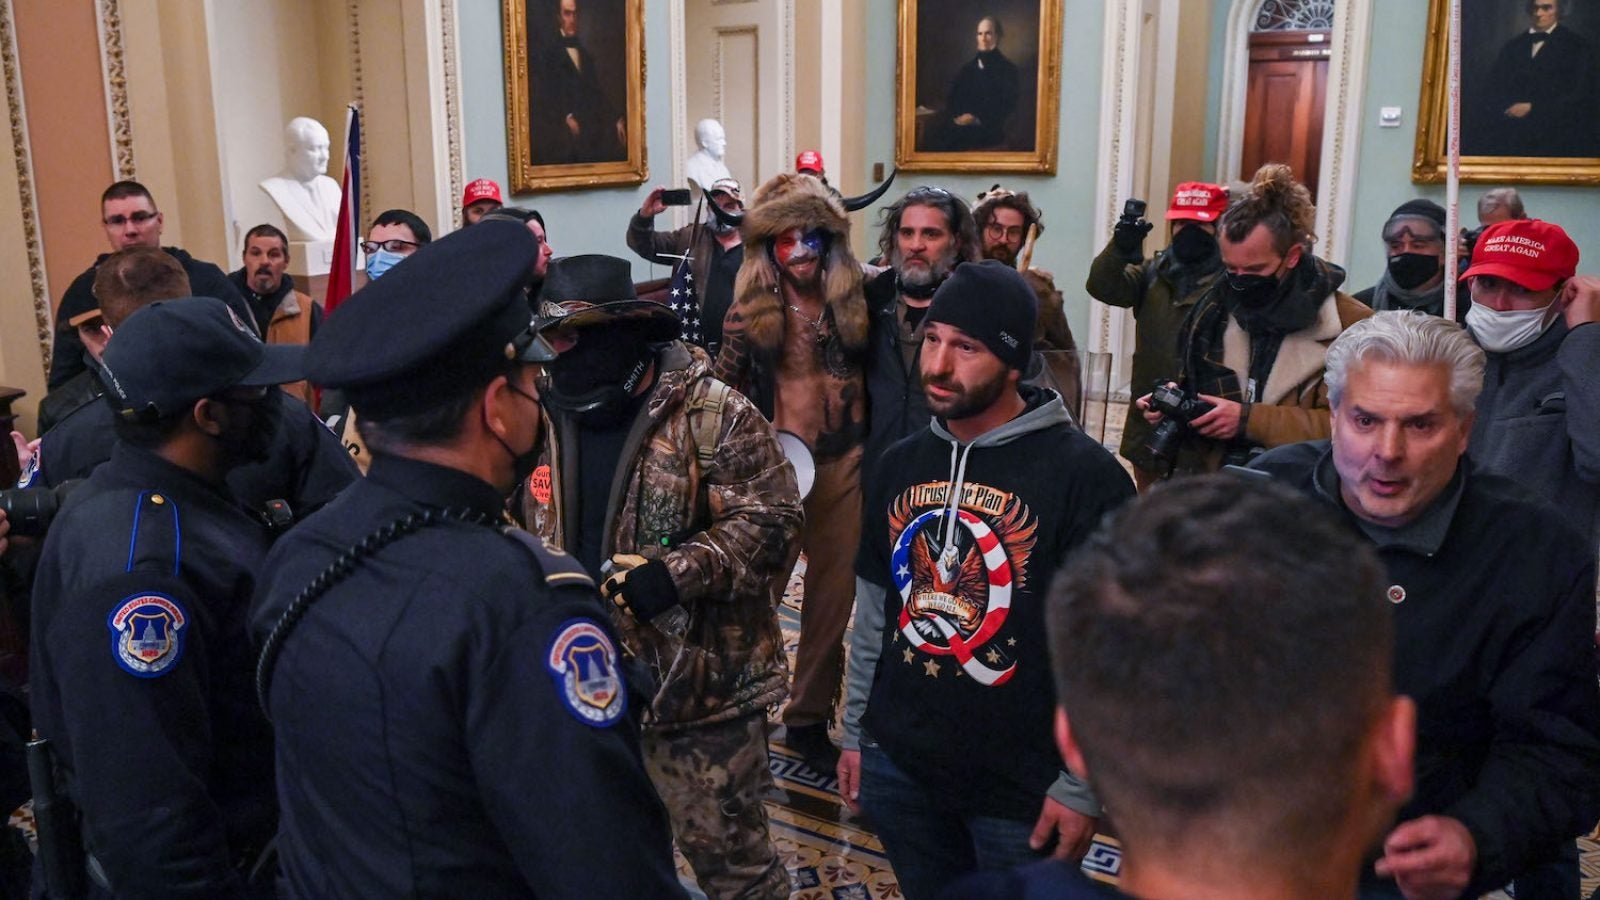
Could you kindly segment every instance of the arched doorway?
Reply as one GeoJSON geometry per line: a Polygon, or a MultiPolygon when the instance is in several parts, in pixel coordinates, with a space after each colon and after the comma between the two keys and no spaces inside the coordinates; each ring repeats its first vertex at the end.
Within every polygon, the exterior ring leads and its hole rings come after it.
{"type": "Polygon", "coordinates": [[[1316,198],[1318,193],[1335,0],[1261,0],[1251,24],[1248,40],[1245,116],[1240,148],[1240,166],[1231,176],[1247,180],[1259,166],[1271,162],[1288,164],[1316,198]]]}

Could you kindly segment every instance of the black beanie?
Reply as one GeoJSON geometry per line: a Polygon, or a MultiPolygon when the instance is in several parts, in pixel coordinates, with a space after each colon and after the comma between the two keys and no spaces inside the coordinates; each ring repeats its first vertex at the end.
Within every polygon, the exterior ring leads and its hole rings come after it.
{"type": "Polygon", "coordinates": [[[955,327],[980,342],[1011,368],[1026,372],[1031,355],[1037,314],[1037,300],[1034,292],[1016,269],[997,260],[960,263],[935,292],[924,322],[941,322],[955,327]]]}
{"type": "Polygon", "coordinates": [[[1419,198],[1407,202],[1396,208],[1384,224],[1383,233],[1387,235],[1389,224],[1398,218],[1419,218],[1426,219],[1435,223],[1440,233],[1445,231],[1447,216],[1445,209],[1433,201],[1419,198]]]}

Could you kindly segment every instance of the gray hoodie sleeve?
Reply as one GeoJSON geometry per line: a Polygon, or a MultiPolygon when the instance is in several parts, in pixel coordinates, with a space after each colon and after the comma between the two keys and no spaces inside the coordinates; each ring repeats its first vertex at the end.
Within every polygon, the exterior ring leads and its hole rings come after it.
{"type": "Polygon", "coordinates": [[[884,615],[885,588],[858,577],[856,581],[855,612],[854,625],[851,635],[843,725],[842,747],[847,750],[859,750],[861,737],[860,719],[866,708],[881,650],[881,637],[885,626],[884,615]]]}
{"type": "Polygon", "coordinates": [[[1571,441],[1574,465],[1579,478],[1592,483],[1600,482],[1600,378],[1595,377],[1594,362],[1600,355],[1600,323],[1589,323],[1572,329],[1563,341],[1557,353],[1557,361],[1563,375],[1562,380],[1567,399],[1566,414],[1568,436],[1571,441]]]}
{"type": "Polygon", "coordinates": [[[1100,818],[1102,811],[1101,804],[1089,784],[1066,770],[1062,770],[1057,779],[1047,791],[1047,797],[1056,801],[1078,813],[1093,818],[1100,818]]]}

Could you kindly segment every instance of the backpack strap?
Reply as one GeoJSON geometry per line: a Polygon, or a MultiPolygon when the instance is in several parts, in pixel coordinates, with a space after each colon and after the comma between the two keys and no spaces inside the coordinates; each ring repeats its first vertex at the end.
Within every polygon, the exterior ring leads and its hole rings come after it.
{"type": "Polygon", "coordinates": [[[714,457],[719,444],[725,411],[732,388],[727,384],[713,377],[705,377],[698,382],[687,403],[691,439],[695,446],[696,459],[702,467],[710,463],[714,457]]]}

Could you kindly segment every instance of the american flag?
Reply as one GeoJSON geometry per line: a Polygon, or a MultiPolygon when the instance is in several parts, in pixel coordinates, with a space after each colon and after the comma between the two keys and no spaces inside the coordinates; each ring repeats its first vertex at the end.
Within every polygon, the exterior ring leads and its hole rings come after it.
{"type": "Polygon", "coordinates": [[[342,183],[342,193],[333,252],[333,261],[329,271],[324,308],[329,315],[352,293],[358,256],[359,235],[360,137],[359,111],[354,103],[347,107],[345,150],[342,183]]]}
{"type": "Polygon", "coordinates": [[[703,336],[701,328],[698,297],[691,269],[691,255],[685,254],[674,269],[670,280],[668,301],[671,309],[678,315],[681,324],[680,333],[681,340],[703,346],[703,336]]]}

